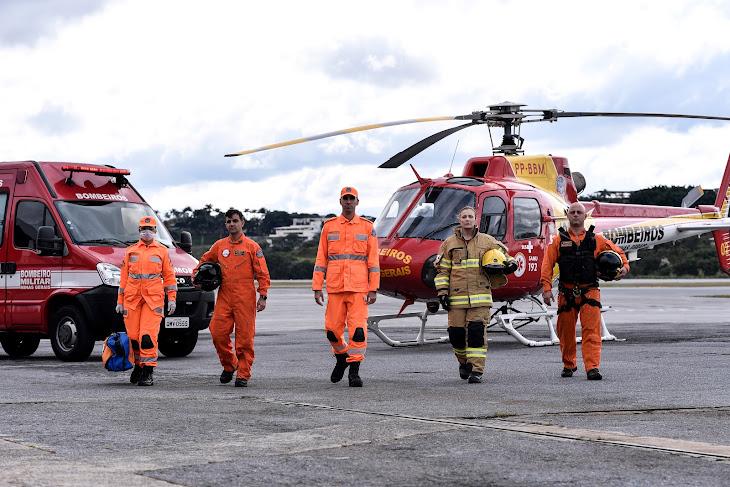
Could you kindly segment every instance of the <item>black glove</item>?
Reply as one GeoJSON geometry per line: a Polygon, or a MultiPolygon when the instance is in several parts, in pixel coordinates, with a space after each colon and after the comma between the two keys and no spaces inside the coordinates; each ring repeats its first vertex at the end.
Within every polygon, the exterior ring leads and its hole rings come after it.
{"type": "Polygon", "coordinates": [[[509,259],[505,264],[505,269],[504,274],[507,275],[513,273],[518,269],[518,265],[515,259],[509,259]]]}
{"type": "Polygon", "coordinates": [[[451,307],[450,307],[448,295],[440,295],[439,297],[439,301],[441,305],[444,310],[449,311],[451,307]]]}

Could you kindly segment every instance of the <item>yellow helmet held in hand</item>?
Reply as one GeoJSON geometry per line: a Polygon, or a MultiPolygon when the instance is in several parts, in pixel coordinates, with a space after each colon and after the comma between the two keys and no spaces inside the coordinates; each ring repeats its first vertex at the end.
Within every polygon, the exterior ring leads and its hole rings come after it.
{"type": "Polygon", "coordinates": [[[499,249],[493,249],[484,253],[481,260],[480,265],[486,274],[490,275],[493,274],[508,274],[514,272],[517,267],[515,260],[511,257],[507,255],[499,249]]]}

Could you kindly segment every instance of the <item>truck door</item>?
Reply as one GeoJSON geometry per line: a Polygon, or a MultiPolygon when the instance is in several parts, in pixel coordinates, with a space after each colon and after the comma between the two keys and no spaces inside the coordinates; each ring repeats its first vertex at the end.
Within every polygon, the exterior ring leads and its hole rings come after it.
{"type": "Polygon", "coordinates": [[[14,270],[11,265],[7,262],[7,255],[9,244],[9,232],[7,224],[11,197],[11,193],[14,186],[15,178],[15,174],[9,173],[0,173],[0,330],[7,328],[8,318],[6,315],[7,311],[7,293],[6,288],[7,282],[7,278],[14,270]]]}
{"type": "Polygon", "coordinates": [[[42,226],[49,226],[53,228],[56,236],[61,236],[58,227],[46,203],[40,199],[15,199],[12,230],[7,243],[7,259],[10,265],[14,265],[16,271],[7,277],[7,301],[10,307],[5,316],[16,331],[31,332],[46,332],[47,324],[43,316],[44,305],[52,291],[52,281],[60,279],[62,268],[62,256],[39,255],[36,249],[37,230],[42,226]]]}

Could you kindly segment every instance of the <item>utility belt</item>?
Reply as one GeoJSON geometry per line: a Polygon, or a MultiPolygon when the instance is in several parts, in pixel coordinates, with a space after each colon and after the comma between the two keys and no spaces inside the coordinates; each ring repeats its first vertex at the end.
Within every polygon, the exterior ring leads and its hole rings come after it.
{"type": "Polygon", "coordinates": [[[576,284],[573,288],[569,288],[560,284],[559,287],[559,292],[565,297],[566,303],[558,308],[557,313],[559,314],[574,309],[578,312],[583,305],[589,305],[601,308],[601,304],[598,300],[584,297],[588,292],[594,289],[598,289],[598,283],[594,283],[584,287],[581,287],[576,284]],[[576,300],[579,296],[582,297],[581,302],[577,304],[576,300]]]}

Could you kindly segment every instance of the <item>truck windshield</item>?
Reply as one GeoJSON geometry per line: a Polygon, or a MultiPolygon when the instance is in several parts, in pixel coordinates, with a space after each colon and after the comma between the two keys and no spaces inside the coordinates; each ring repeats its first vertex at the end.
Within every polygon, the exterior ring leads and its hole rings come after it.
{"type": "Polygon", "coordinates": [[[456,189],[435,186],[428,188],[419,200],[398,231],[398,235],[402,237],[412,237],[439,240],[443,240],[453,233],[453,227],[457,225],[457,214],[464,206],[475,206],[475,196],[473,192],[456,189]]]}
{"type": "MultiPolygon", "coordinates": [[[[64,224],[75,243],[83,245],[116,246],[127,246],[139,240],[138,223],[142,216],[155,215],[154,211],[147,205],[143,204],[116,201],[112,202],[83,201],[58,201],[56,204],[64,224]]],[[[158,219],[157,226],[157,240],[164,245],[171,248],[173,244],[172,238],[167,230],[158,219]]]]}

